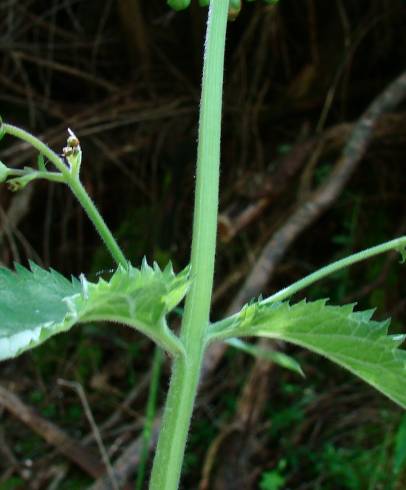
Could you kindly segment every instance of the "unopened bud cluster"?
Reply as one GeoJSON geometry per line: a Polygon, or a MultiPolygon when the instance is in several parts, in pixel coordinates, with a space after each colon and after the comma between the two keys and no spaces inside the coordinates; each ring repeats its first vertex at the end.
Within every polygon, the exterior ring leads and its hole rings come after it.
{"type": "Polygon", "coordinates": [[[67,158],[69,157],[78,155],[80,151],[80,142],[79,140],[73,132],[73,131],[68,128],[69,136],[67,140],[67,146],[64,147],[62,151],[63,156],[67,158]]]}

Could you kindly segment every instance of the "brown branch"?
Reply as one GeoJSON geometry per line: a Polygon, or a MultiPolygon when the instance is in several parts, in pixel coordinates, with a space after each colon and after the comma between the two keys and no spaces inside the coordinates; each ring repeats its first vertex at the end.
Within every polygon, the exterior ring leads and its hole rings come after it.
{"type": "MultiPolygon", "coordinates": [[[[291,179],[293,178],[304,164],[307,156],[312,149],[315,143],[314,139],[303,143],[297,143],[289,154],[282,158],[274,174],[268,175],[260,175],[256,186],[255,193],[257,198],[245,207],[235,216],[233,211],[234,203],[230,206],[219,215],[219,236],[222,241],[227,242],[231,240],[244,228],[261,215],[266,208],[279,196],[283,193],[291,179]]],[[[247,188],[246,175],[240,185],[247,188]]]]}
{"type": "Polygon", "coordinates": [[[6,212],[5,212],[0,205],[0,246],[3,250],[2,260],[9,262],[5,260],[8,253],[6,252],[7,248],[3,246],[6,237],[10,242],[10,248],[15,260],[17,260],[18,252],[13,244],[14,239],[13,237],[20,223],[30,211],[31,202],[33,195],[33,187],[29,186],[28,188],[14,196],[6,212]]]}
{"type": "Polygon", "coordinates": [[[49,60],[31,55],[22,51],[16,51],[12,54],[19,60],[24,60],[39,66],[44,66],[68,75],[84,80],[102,88],[109,92],[109,93],[118,91],[118,87],[107,81],[96,77],[82,69],[79,69],[72,66],[49,60]]]}
{"type": "MultiPolygon", "coordinates": [[[[113,472],[115,479],[120,486],[124,485],[128,480],[131,475],[133,475],[139,462],[143,444],[143,440],[141,436],[128,446],[119,458],[117,459],[113,465],[113,472]]],[[[88,490],[113,490],[110,478],[106,474],[97,480],[88,490]]],[[[159,434],[160,416],[157,416],[152,427],[150,445],[149,450],[152,450],[156,443],[159,434]]]]}
{"type": "Polygon", "coordinates": [[[121,27],[127,39],[127,47],[130,58],[130,62],[135,66],[139,65],[141,60],[141,65],[145,70],[147,75],[150,74],[151,65],[150,48],[149,44],[150,42],[146,23],[143,16],[140,4],[138,0],[119,0],[117,6],[121,27]]]}
{"type": "Polygon", "coordinates": [[[85,448],[54,424],[48,421],[35,412],[32,408],[23,403],[19,398],[4,387],[0,385],[0,405],[4,406],[10,413],[28,426],[32,430],[42,437],[48,443],[53,446],[60,452],[91,476],[96,478],[104,474],[105,470],[104,466],[100,463],[99,458],[93,454],[91,450],[85,448]]]}
{"type": "MultiPolygon", "coordinates": [[[[217,490],[253,488],[251,459],[258,450],[255,430],[269,400],[269,381],[274,365],[268,360],[257,358],[243,388],[237,405],[237,409],[232,421],[223,428],[210,447],[203,469],[199,490],[217,490]],[[210,474],[215,461],[217,467],[213,478],[210,474]],[[222,456],[216,458],[218,454],[222,456]]],[[[262,338],[259,342],[260,347],[266,349],[270,347],[270,341],[262,338]]]]}
{"type": "MultiPolygon", "coordinates": [[[[291,152],[278,161],[276,170],[272,175],[265,172],[254,176],[245,174],[235,186],[235,191],[247,197],[249,202],[241,205],[238,197],[219,214],[219,239],[225,243],[231,241],[237,234],[260,218],[266,210],[283,192],[289,183],[304,164],[310,153],[310,170],[313,171],[318,161],[322,155],[335,151],[342,147],[355,128],[356,124],[341,123],[324,131],[317,141],[313,136],[308,140],[294,146],[291,152]],[[254,187],[253,192],[248,190],[248,196],[246,196],[248,187],[254,187]]],[[[405,114],[385,114],[380,118],[374,131],[373,138],[377,140],[391,136],[405,125],[405,114]]],[[[304,177],[306,181],[310,179],[309,173],[306,169],[304,177]]]]}

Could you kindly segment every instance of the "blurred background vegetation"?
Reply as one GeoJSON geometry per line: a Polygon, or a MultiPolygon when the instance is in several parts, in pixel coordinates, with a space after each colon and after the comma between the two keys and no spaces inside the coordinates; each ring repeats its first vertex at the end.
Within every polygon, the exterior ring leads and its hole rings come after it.
{"type": "MultiPolygon", "coordinates": [[[[60,152],[70,126],[80,138],[84,156],[82,180],[134,265],[145,255],[163,265],[171,258],[177,271],[189,261],[198,107],[206,10],[193,3],[189,10],[175,14],[160,0],[3,0],[0,4],[0,112],[4,120],[27,128],[60,152]]],[[[319,185],[327,181],[356,122],[368,106],[406,67],[406,2],[402,0],[281,0],[278,5],[246,2],[238,18],[229,25],[226,59],[219,235],[213,319],[225,314],[266,244],[319,185]]],[[[183,488],[203,490],[283,489],[364,490],[400,490],[406,488],[406,419],[401,410],[375,391],[332,364],[296,347],[277,346],[300,362],[306,378],[229,348],[203,380],[185,461],[183,488]]],[[[80,382],[112,463],[139,437],[143,425],[153,347],[149,341],[127,328],[88,325],[74,330],[13,361],[1,364],[0,382],[41,416],[71,436],[81,448],[101,459],[79,393],[57,382],[61,379],[80,382]]],[[[380,118],[377,130],[347,184],[327,209],[286,247],[263,291],[264,296],[339,257],[406,232],[406,103],[380,118]]],[[[16,194],[0,189],[0,261],[6,266],[31,260],[69,275],[84,272],[95,279],[108,274],[113,264],[81,210],[65,187],[39,182],[16,194]]],[[[89,489],[95,478],[46,441],[0,404],[0,489],[89,489]]],[[[377,318],[391,317],[396,332],[406,331],[405,273],[396,256],[388,255],[340,273],[306,291],[308,298],[329,297],[335,304],[358,301],[361,308],[377,307],[377,318]]],[[[11,166],[32,165],[37,156],[25,145],[8,138],[1,142],[0,159],[11,166]]],[[[165,362],[159,396],[162,404],[170,365],[165,362]]],[[[131,482],[136,468],[126,468],[131,482]]]]}

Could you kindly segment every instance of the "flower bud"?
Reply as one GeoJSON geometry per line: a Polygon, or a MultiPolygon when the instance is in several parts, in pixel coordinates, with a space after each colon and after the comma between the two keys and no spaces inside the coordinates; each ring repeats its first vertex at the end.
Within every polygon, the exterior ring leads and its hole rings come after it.
{"type": "Polygon", "coordinates": [[[79,146],[80,144],[79,140],[72,130],[68,128],[69,138],[68,136],[67,142],[67,146],[73,148],[75,148],[79,146]]]}
{"type": "Polygon", "coordinates": [[[37,178],[37,172],[33,171],[27,174],[20,177],[17,177],[10,180],[7,183],[9,190],[13,192],[16,192],[22,189],[27,186],[30,182],[37,178]]]}
{"type": "Polygon", "coordinates": [[[177,11],[185,9],[189,6],[190,2],[190,0],[167,0],[167,4],[172,8],[177,11]]]}
{"type": "Polygon", "coordinates": [[[72,155],[73,153],[73,148],[69,146],[63,148],[62,153],[64,157],[68,157],[72,155]]]}

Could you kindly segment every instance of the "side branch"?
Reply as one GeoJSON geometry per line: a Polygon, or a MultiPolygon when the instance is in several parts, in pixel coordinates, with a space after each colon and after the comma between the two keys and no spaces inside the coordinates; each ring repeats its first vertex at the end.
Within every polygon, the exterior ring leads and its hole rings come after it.
{"type": "Polygon", "coordinates": [[[373,135],[373,131],[378,120],[382,114],[392,110],[406,97],[406,72],[404,72],[385,89],[371,104],[356,124],[354,130],[347,143],[340,158],[331,174],[324,184],[314,191],[293,213],[284,225],[273,235],[264,248],[258,260],[231,306],[228,312],[232,313],[238,310],[250,298],[257,295],[265,286],[288,248],[303,230],[315,222],[336,200],[360,162],[373,135]]]}
{"type": "MultiPolygon", "coordinates": [[[[376,124],[382,115],[395,109],[399,103],[406,98],[406,72],[403,72],[399,77],[377,96],[357,122],[332,173],[321,186],[314,191],[291,215],[288,219],[270,239],[263,249],[257,261],[243,285],[226,312],[226,317],[235,313],[251,298],[259,294],[272,277],[277,266],[291,245],[302,232],[310,226],[334,203],[362,159],[368,146],[371,141],[376,124]]],[[[227,347],[225,343],[214,343],[207,349],[203,369],[203,376],[214,370],[220,361],[227,347]]]]}

